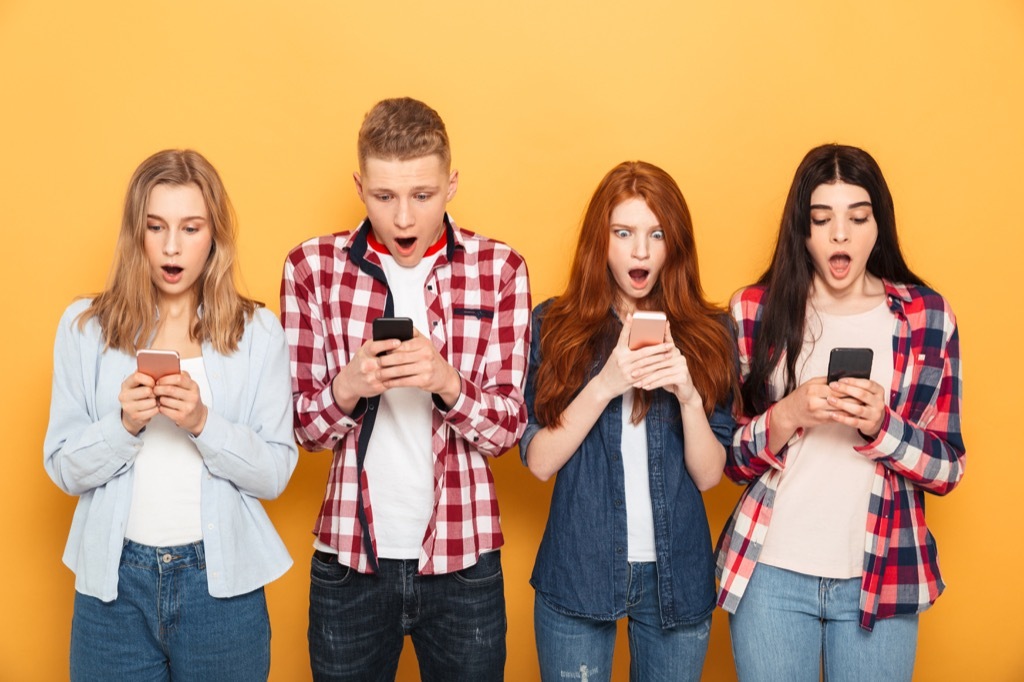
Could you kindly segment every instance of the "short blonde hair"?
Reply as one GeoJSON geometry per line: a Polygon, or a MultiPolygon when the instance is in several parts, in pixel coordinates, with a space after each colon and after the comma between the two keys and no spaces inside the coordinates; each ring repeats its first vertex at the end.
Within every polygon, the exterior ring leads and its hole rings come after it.
{"type": "Polygon", "coordinates": [[[451,157],[448,135],[443,121],[437,112],[422,102],[408,97],[381,100],[365,115],[358,137],[358,153],[360,169],[365,169],[366,160],[371,157],[386,160],[409,160],[437,154],[446,169],[450,167],[451,157]]]}

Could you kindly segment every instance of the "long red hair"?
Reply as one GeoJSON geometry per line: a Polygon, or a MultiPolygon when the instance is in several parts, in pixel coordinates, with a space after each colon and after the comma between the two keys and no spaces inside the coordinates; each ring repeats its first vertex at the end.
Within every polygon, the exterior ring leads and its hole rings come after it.
{"type": "MultiPolygon", "coordinates": [[[[648,162],[636,161],[620,163],[604,177],[591,199],[584,217],[566,291],[551,304],[544,317],[540,337],[542,360],[535,379],[535,415],[543,426],[559,426],[563,412],[587,380],[595,362],[603,362],[618,338],[620,323],[609,314],[619,290],[608,268],[611,212],[622,201],[638,197],[645,201],[664,231],[667,258],[656,285],[648,296],[637,302],[638,309],[665,311],[675,343],[687,359],[689,373],[709,412],[735,389],[734,343],[723,321],[728,319],[724,310],[708,302],[701,287],[691,216],[681,191],[669,174],[648,162]]],[[[652,400],[649,392],[637,390],[632,419],[635,424],[645,416],[652,400]]]]}

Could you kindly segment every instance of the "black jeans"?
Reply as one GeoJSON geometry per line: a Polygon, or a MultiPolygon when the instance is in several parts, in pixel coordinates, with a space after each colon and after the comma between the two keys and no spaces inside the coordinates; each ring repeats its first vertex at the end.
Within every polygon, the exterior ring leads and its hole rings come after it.
{"type": "Polygon", "coordinates": [[[394,680],[405,635],[410,635],[417,655],[421,678],[424,682],[487,681],[503,679],[506,654],[506,612],[499,550],[481,555],[477,565],[446,575],[417,575],[417,560],[380,560],[379,574],[362,574],[338,563],[335,556],[316,551],[312,559],[308,640],[313,677],[317,682],[394,680]]]}

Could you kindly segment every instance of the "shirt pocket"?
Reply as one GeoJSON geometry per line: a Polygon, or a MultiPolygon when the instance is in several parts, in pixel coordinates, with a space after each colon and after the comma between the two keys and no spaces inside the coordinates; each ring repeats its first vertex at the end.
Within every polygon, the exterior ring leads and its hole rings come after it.
{"type": "Polygon", "coordinates": [[[457,304],[452,308],[452,334],[449,341],[452,352],[452,364],[458,368],[460,373],[467,374],[475,380],[480,380],[479,373],[485,358],[499,349],[491,347],[490,337],[495,316],[495,310],[492,306],[457,304]]]}
{"type": "Polygon", "coordinates": [[[911,410],[910,419],[924,429],[935,415],[935,405],[938,399],[940,386],[943,378],[945,359],[943,355],[935,351],[918,354],[915,359],[910,400],[911,410]]]}

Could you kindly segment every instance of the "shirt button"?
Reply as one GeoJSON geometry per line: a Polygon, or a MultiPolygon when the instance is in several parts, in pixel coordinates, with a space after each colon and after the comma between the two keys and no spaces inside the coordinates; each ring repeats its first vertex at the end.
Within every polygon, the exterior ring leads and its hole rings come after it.
{"type": "Polygon", "coordinates": [[[162,559],[163,563],[170,563],[173,557],[169,554],[163,554],[162,559]]]}
{"type": "Polygon", "coordinates": [[[618,499],[617,498],[614,502],[615,506],[617,507],[621,507],[622,505],[622,501],[618,499]]]}
{"type": "Polygon", "coordinates": [[[435,327],[440,323],[436,320],[434,321],[433,322],[433,326],[435,327]]]}
{"type": "Polygon", "coordinates": [[[213,530],[215,526],[214,525],[213,523],[209,523],[207,527],[208,527],[209,530],[213,530]]]}
{"type": "Polygon", "coordinates": [[[616,554],[621,555],[623,554],[623,549],[622,547],[618,547],[617,549],[616,547],[616,554]]]}

